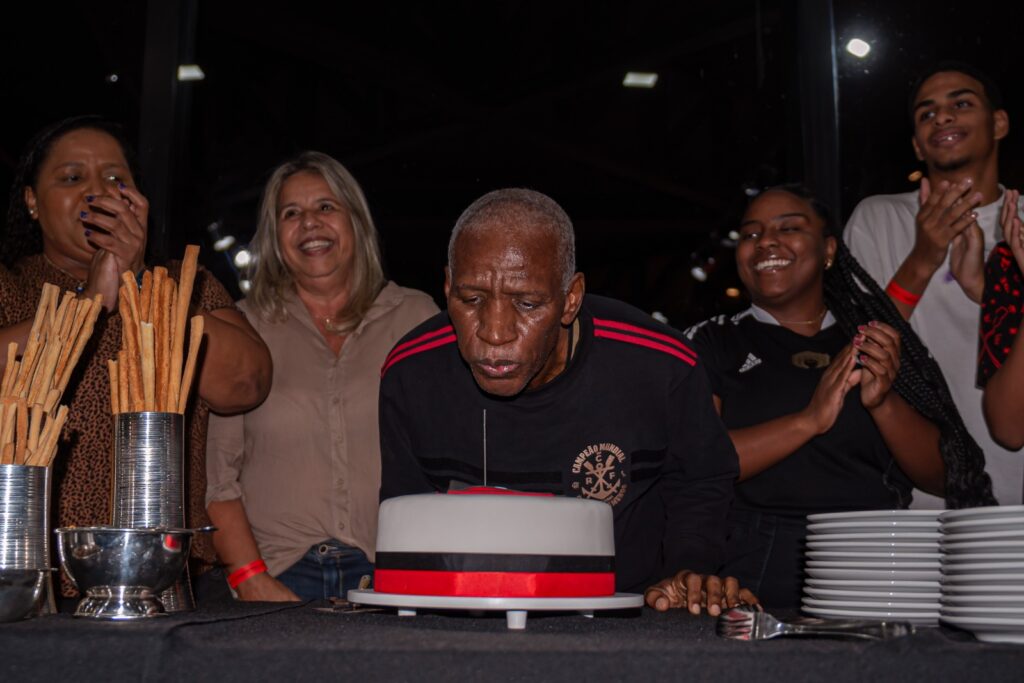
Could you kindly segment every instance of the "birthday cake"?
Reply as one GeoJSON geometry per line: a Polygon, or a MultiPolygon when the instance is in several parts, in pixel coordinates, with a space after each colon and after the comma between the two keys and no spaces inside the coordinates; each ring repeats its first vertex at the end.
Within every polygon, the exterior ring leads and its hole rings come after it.
{"type": "Polygon", "coordinates": [[[472,490],[458,494],[427,494],[404,496],[384,501],[380,506],[374,582],[376,593],[416,595],[512,598],[609,596],[615,594],[613,515],[611,507],[598,501],[490,490],[486,492],[472,490]]]}

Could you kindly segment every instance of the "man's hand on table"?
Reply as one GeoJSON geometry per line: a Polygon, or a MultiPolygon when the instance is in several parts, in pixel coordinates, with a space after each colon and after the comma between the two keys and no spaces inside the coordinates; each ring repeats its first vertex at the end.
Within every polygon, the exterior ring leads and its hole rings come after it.
{"type": "Polygon", "coordinates": [[[268,573],[264,572],[251,577],[237,586],[236,591],[239,600],[246,601],[267,601],[271,602],[282,601],[300,601],[301,599],[281,582],[268,573]]]}
{"type": "Polygon", "coordinates": [[[706,606],[709,615],[718,616],[723,608],[734,607],[741,604],[757,605],[760,601],[752,592],[739,586],[738,580],[733,577],[721,578],[715,575],[703,575],[687,570],[683,570],[671,577],[667,578],[648,588],[645,592],[645,601],[648,606],[658,611],[666,611],[672,608],[685,608],[694,615],[699,615],[706,606]]]}

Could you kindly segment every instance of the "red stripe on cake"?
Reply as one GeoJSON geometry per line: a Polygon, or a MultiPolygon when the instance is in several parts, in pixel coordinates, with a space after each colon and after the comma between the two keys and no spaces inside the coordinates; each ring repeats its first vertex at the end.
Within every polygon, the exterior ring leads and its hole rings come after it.
{"type": "Polygon", "coordinates": [[[389,368],[400,361],[410,356],[436,348],[456,341],[456,336],[452,334],[432,342],[426,343],[396,355],[386,362],[381,371],[382,378],[389,368]]]}
{"type": "Polygon", "coordinates": [[[618,321],[607,320],[594,318],[594,323],[596,326],[609,328],[633,333],[659,340],[667,343],[681,350],[695,359],[697,358],[697,353],[677,339],[668,335],[618,321]]]}
{"type": "Polygon", "coordinates": [[[412,340],[403,343],[393,348],[386,358],[384,364],[387,365],[395,355],[411,347],[443,334],[453,333],[453,326],[449,325],[447,326],[424,334],[412,340]]]}
{"type": "Polygon", "coordinates": [[[601,573],[458,572],[377,569],[374,574],[374,590],[378,593],[443,596],[524,598],[531,597],[589,597],[613,595],[615,591],[615,576],[613,572],[601,573]]]}
{"type": "Polygon", "coordinates": [[[666,353],[682,360],[692,366],[696,365],[696,360],[676,349],[646,338],[633,335],[622,334],[601,329],[595,329],[593,334],[597,337],[605,338],[636,345],[660,351],[666,353]]]}

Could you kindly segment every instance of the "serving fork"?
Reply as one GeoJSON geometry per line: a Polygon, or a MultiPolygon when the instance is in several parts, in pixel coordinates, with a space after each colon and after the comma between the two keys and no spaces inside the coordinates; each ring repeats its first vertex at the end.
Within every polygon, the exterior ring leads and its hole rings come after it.
{"type": "Polygon", "coordinates": [[[722,637],[738,640],[765,640],[781,636],[798,635],[827,636],[879,640],[914,634],[914,626],[907,622],[852,620],[839,620],[805,619],[798,623],[784,622],[767,613],[747,604],[722,611],[716,623],[716,634],[722,637]]]}

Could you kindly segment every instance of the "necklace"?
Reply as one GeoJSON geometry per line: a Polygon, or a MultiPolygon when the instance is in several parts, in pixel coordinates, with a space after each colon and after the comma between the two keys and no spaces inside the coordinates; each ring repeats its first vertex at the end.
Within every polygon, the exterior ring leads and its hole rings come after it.
{"type": "Polygon", "coordinates": [[[815,324],[820,322],[825,316],[827,312],[827,309],[823,309],[814,319],[802,321],[791,321],[781,320],[776,318],[776,321],[782,324],[804,325],[815,324]]]}
{"type": "Polygon", "coordinates": [[[85,280],[81,280],[62,268],[56,264],[44,253],[43,258],[48,265],[62,273],[77,284],[74,287],[76,294],[80,294],[84,291],[86,282],[85,280]]]}

